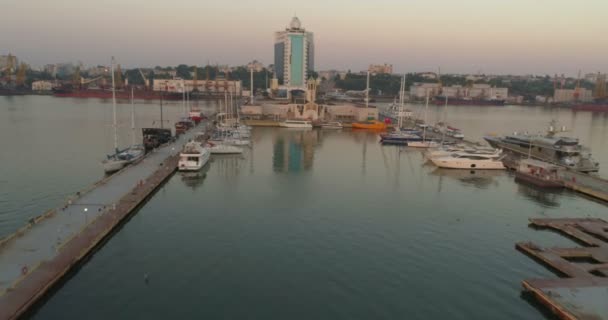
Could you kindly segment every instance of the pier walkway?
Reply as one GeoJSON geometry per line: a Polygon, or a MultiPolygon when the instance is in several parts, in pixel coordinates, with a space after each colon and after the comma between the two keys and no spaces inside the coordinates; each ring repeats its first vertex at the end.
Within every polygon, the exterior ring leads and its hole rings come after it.
{"type": "Polygon", "coordinates": [[[569,248],[544,248],[529,242],[521,242],[516,244],[517,249],[560,274],[564,278],[542,279],[529,279],[522,282],[524,289],[529,292],[552,312],[561,319],[608,319],[608,222],[600,219],[591,218],[571,219],[549,219],[530,219],[530,226],[534,228],[547,229],[560,233],[582,244],[584,246],[569,248]]]}
{"type": "Polygon", "coordinates": [[[19,316],[74,265],[87,254],[166,179],[175,171],[179,154],[184,144],[202,129],[197,126],[179,137],[175,142],[165,145],[150,153],[139,163],[125,168],[117,173],[96,183],[90,188],[80,192],[59,208],[51,210],[40,216],[31,220],[27,225],[15,233],[0,241],[0,319],[10,319],[19,316]]]}

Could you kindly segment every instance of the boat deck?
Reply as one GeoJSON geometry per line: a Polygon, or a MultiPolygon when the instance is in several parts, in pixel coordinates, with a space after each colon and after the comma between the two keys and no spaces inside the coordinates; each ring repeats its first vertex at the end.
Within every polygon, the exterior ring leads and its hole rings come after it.
{"type": "Polygon", "coordinates": [[[0,319],[9,319],[16,318],[24,312],[66,273],[102,241],[125,218],[157,189],[176,169],[178,159],[182,146],[200,130],[196,127],[179,137],[176,141],[161,147],[150,153],[139,163],[127,167],[117,173],[98,182],[86,190],[79,192],[60,207],[49,211],[31,221],[24,227],[0,241],[0,319]]]}
{"type": "Polygon", "coordinates": [[[542,248],[530,242],[517,243],[516,248],[565,277],[556,279],[534,279],[522,281],[523,288],[531,294],[539,301],[561,319],[608,319],[608,222],[600,219],[584,218],[582,219],[530,219],[531,227],[556,231],[584,245],[583,247],[567,248],[542,248]]]}

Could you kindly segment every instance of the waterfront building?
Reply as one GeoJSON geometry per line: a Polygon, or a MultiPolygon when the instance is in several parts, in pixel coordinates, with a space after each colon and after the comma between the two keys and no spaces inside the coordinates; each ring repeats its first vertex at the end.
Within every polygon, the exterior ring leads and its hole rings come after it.
{"type": "Polygon", "coordinates": [[[585,102],[589,102],[593,101],[593,95],[592,90],[580,88],[578,92],[578,99],[576,98],[575,89],[556,89],[554,93],[553,100],[554,103],[568,103],[578,101],[585,102]]]}
{"type": "Polygon", "coordinates": [[[428,92],[429,97],[434,97],[434,96],[439,94],[440,92],[441,87],[439,83],[414,83],[410,88],[410,97],[415,98],[425,98],[428,92]]]}
{"type": "Polygon", "coordinates": [[[225,80],[221,79],[213,80],[185,80],[177,78],[175,79],[153,79],[153,91],[178,92],[182,92],[184,89],[189,92],[195,89],[202,93],[219,93],[228,92],[236,95],[240,95],[242,90],[242,84],[240,80],[225,80]]]}
{"type": "Polygon", "coordinates": [[[46,91],[51,91],[53,87],[53,83],[49,81],[36,81],[32,82],[32,90],[35,91],[41,92],[46,91]]]}
{"type": "Polygon", "coordinates": [[[493,87],[488,84],[473,84],[471,88],[468,91],[466,96],[473,98],[490,99],[506,99],[508,96],[508,88],[502,87],[493,87]]]}
{"type": "Polygon", "coordinates": [[[381,65],[379,63],[378,65],[370,64],[368,70],[372,75],[383,74],[392,74],[393,72],[393,68],[392,64],[389,64],[385,63],[381,65]]]}
{"type": "Polygon", "coordinates": [[[275,73],[278,79],[287,87],[294,89],[304,89],[306,85],[306,80],[310,74],[314,69],[314,38],[312,32],[308,32],[301,26],[301,22],[297,17],[293,17],[289,26],[285,31],[280,31],[275,33],[274,55],[274,61],[275,73]]]}

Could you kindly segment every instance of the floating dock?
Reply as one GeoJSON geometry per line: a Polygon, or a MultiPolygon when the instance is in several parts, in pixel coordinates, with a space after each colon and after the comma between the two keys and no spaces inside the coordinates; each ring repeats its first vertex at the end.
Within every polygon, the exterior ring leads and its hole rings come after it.
{"type": "Polygon", "coordinates": [[[529,292],[552,312],[561,319],[587,319],[592,320],[608,319],[608,222],[600,219],[584,218],[582,219],[531,219],[530,227],[556,231],[582,244],[584,247],[566,248],[542,248],[535,244],[528,242],[515,244],[517,249],[545,265],[565,278],[555,279],[536,279],[526,280],[522,282],[524,289],[529,292]]]}
{"type": "Polygon", "coordinates": [[[0,319],[15,319],[22,315],[40,298],[98,246],[164,182],[175,172],[180,151],[185,143],[196,135],[200,128],[195,127],[179,137],[176,141],[161,147],[148,154],[141,162],[130,166],[96,183],[86,190],[80,191],[59,208],[51,210],[36,218],[30,220],[28,224],[13,234],[0,241],[0,319]]]}

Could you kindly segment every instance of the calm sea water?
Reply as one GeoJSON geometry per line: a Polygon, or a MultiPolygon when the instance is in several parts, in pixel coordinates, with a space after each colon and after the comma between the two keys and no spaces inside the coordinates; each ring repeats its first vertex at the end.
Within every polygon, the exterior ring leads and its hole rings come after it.
{"type": "MultiPolygon", "coordinates": [[[[515,242],[532,240],[542,245],[576,245],[553,233],[532,230],[527,227],[528,217],[608,217],[606,206],[569,192],[549,193],[515,183],[508,172],[476,172],[440,170],[424,164],[419,150],[381,146],[373,133],[349,131],[298,131],[274,128],[254,128],[252,149],[239,157],[215,157],[200,174],[175,174],[134,217],[32,316],[38,319],[178,318],[237,319],[542,319],[542,313],[520,296],[520,281],[529,278],[556,276],[514,249],[515,242]]],[[[0,98],[0,133],[2,144],[0,162],[0,235],[5,235],[22,225],[26,220],[60,203],[68,195],[102,177],[99,161],[111,148],[111,104],[102,101],[61,99],[50,97],[0,98]]],[[[537,107],[455,107],[449,109],[449,120],[478,141],[485,132],[541,131],[552,118],[557,118],[594,151],[604,173],[608,170],[608,116],[537,107]]],[[[157,104],[136,104],[137,127],[150,126],[160,113],[157,104]]],[[[129,104],[120,105],[121,143],[129,142],[129,104]]],[[[165,117],[174,121],[182,112],[180,104],[165,107],[165,117]]],[[[213,109],[209,102],[202,107],[213,109]]]]}

